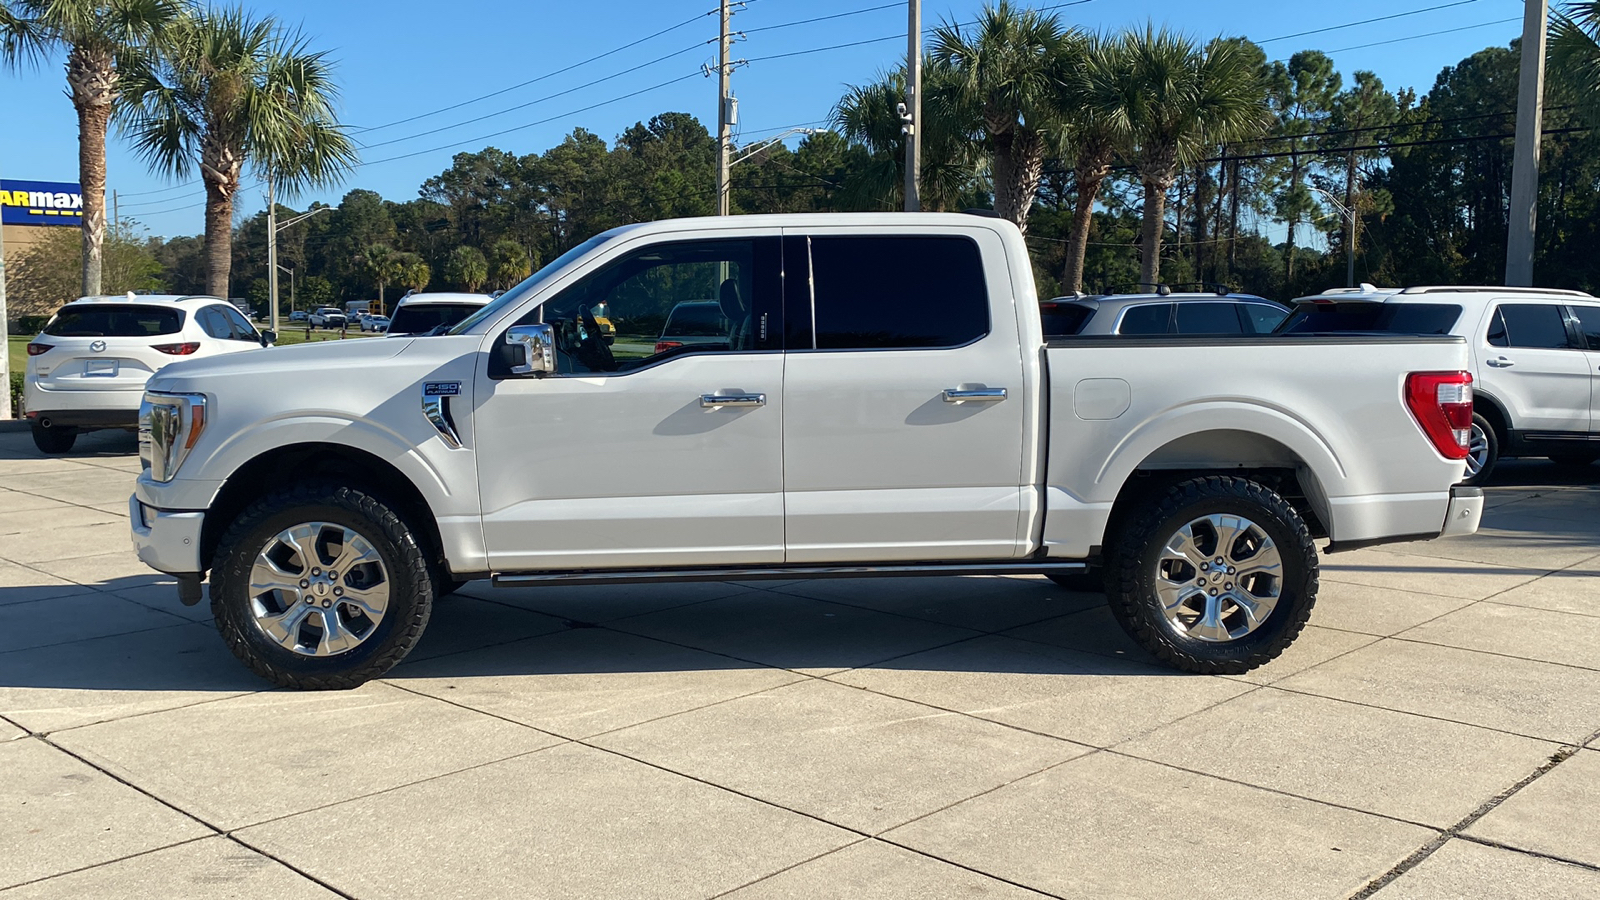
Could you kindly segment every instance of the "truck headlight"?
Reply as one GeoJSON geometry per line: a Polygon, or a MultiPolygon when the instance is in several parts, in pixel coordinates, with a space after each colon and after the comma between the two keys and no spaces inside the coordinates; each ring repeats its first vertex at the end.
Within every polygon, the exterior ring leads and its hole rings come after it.
{"type": "Polygon", "coordinates": [[[139,438],[141,462],[149,470],[152,480],[163,483],[171,481],[180,466],[203,432],[207,423],[207,409],[205,396],[199,394],[146,392],[142,399],[139,416],[139,438]]]}

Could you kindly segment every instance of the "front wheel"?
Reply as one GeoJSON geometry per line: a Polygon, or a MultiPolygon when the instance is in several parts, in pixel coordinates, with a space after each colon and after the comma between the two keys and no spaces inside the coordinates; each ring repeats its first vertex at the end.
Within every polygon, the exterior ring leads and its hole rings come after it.
{"type": "Polygon", "coordinates": [[[247,507],[220,540],[211,576],[212,606],[218,629],[234,653],[256,673],[282,687],[305,689],[348,689],[382,675],[404,658],[419,638],[429,618],[435,591],[426,554],[405,522],[379,498],[333,482],[309,481],[269,495],[247,507]]]}
{"type": "Polygon", "coordinates": [[[1240,477],[1208,476],[1175,484],[1149,511],[1131,518],[1116,539],[1115,567],[1108,596],[1112,613],[1129,635],[1158,658],[1181,670],[1206,674],[1242,674],[1275,658],[1294,641],[1310,616],[1318,585],[1317,551],[1304,520],[1283,497],[1263,485],[1240,477]]]}

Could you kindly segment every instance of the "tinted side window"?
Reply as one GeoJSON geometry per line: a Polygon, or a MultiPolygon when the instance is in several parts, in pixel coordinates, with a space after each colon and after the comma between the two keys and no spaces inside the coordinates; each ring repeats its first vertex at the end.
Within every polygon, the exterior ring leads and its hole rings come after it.
{"type": "Polygon", "coordinates": [[[1095,312],[1095,308],[1086,304],[1045,302],[1040,304],[1043,334],[1047,337],[1077,335],[1095,312]]]}
{"type": "Polygon", "coordinates": [[[1244,334],[1271,334],[1288,314],[1288,310],[1282,307],[1258,303],[1238,304],[1238,311],[1244,326],[1244,334]]]}
{"type": "Polygon", "coordinates": [[[1123,335],[1144,335],[1167,334],[1172,315],[1173,303],[1157,303],[1129,307],[1123,313],[1116,333],[1123,335]]]}
{"type": "Polygon", "coordinates": [[[967,344],[989,333],[989,308],[982,261],[977,245],[968,238],[936,236],[900,237],[818,237],[810,238],[816,349],[880,349],[952,347],[967,344]]]}
{"type": "Polygon", "coordinates": [[[534,311],[527,321],[541,321],[553,327],[559,373],[628,372],[675,354],[777,349],[781,325],[773,316],[778,300],[778,238],[754,240],[690,241],[651,245],[620,258],[569,287],[534,311]]]}
{"type": "Polygon", "coordinates": [[[1587,349],[1596,351],[1600,351],[1600,306],[1573,306],[1572,310],[1579,322],[1581,330],[1585,338],[1587,349]]]}
{"type": "Polygon", "coordinates": [[[233,339],[232,329],[220,307],[210,306],[198,311],[197,320],[203,331],[210,337],[225,340],[233,339]]]}
{"type": "Polygon", "coordinates": [[[1187,302],[1175,304],[1175,314],[1176,334],[1241,334],[1241,324],[1235,308],[1237,304],[1220,302],[1187,302]]]}
{"type": "Polygon", "coordinates": [[[233,339],[251,342],[259,342],[259,336],[254,328],[244,316],[235,308],[223,308],[222,313],[231,327],[233,339]]]}
{"type": "Polygon", "coordinates": [[[1503,321],[1507,340],[1506,346],[1530,348],[1569,348],[1569,341],[1562,307],[1549,304],[1506,304],[1499,307],[1500,317],[1503,321]]]}

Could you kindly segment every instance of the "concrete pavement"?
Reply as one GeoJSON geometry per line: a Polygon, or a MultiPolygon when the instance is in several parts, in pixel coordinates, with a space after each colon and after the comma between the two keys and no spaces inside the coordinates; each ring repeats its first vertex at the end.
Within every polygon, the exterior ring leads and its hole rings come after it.
{"type": "Polygon", "coordinates": [[[1314,623],[1283,658],[1243,677],[1190,677],[1153,664],[1113,623],[1100,596],[1066,592],[1039,578],[969,578],[521,589],[474,584],[441,603],[417,652],[387,677],[353,692],[305,694],[271,690],[235,661],[210,626],[207,607],[182,608],[169,581],[132,557],[123,517],[138,461],[130,436],[88,434],[69,457],[42,459],[25,433],[0,431],[0,900],[17,898],[852,897],[1600,898],[1600,466],[1566,471],[1541,461],[1505,463],[1480,535],[1327,556],[1314,623]]]}

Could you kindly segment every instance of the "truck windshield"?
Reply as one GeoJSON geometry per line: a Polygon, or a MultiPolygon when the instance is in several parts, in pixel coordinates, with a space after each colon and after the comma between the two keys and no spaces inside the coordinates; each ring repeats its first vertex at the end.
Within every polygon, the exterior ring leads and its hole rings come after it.
{"type": "Polygon", "coordinates": [[[60,310],[43,329],[43,333],[51,336],[137,337],[172,334],[181,330],[184,315],[182,311],[145,305],[88,304],[77,308],[69,306],[60,310]]]}
{"type": "Polygon", "coordinates": [[[1301,303],[1278,329],[1278,333],[1381,332],[1404,334],[1450,334],[1461,314],[1462,306],[1453,304],[1409,303],[1379,303],[1368,300],[1342,303],[1301,303]]]}
{"type": "Polygon", "coordinates": [[[514,307],[545,282],[572,263],[612,238],[612,233],[607,232],[592,237],[567,251],[491,302],[450,329],[449,334],[463,334],[480,322],[493,317],[505,310],[514,307]]]}

